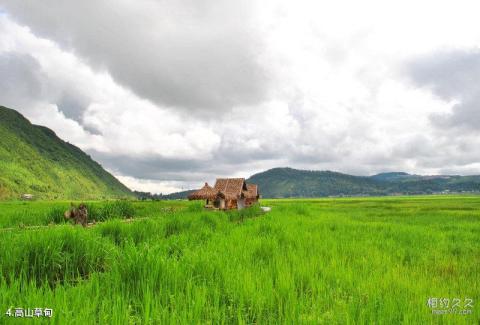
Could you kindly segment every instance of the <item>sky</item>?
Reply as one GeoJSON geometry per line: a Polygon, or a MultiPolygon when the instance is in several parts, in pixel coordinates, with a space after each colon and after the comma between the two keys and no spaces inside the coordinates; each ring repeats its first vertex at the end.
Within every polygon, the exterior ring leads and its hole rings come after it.
{"type": "Polygon", "coordinates": [[[205,181],[212,183],[216,177],[246,177],[273,167],[289,167],[313,170],[331,170],[358,175],[370,175],[381,172],[398,171],[420,174],[480,174],[480,3],[473,1],[393,1],[367,0],[363,1],[209,0],[94,0],[72,1],[0,0],[0,104],[17,110],[33,122],[51,128],[63,139],[81,148],[132,189],[157,193],[168,193],[202,186],[205,181]]]}

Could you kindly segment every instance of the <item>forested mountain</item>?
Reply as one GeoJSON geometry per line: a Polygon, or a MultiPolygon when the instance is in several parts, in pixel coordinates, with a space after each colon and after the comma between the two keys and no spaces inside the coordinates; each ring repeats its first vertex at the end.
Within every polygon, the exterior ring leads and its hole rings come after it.
{"type": "Polygon", "coordinates": [[[53,199],[94,199],[128,197],[134,196],[130,190],[90,157],[77,147],[62,140],[51,130],[45,127],[31,124],[26,118],[14,110],[0,106],[0,199],[18,198],[24,193],[29,193],[38,198],[53,199]]]}
{"type": "Polygon", "coordinates": [[[329,171],[314,171],[298,170],[290,168],[274,168],[250,177],[247,182],[258,184],[263,197],[312,197],[335,196],[411,194],[425,194],[455,192],[475,192],[480,191],[480,176],[468,176],[446,175],[425,176],[413,175],[402,172],[384,173],[371,176],[355,176],[329,171]]]}

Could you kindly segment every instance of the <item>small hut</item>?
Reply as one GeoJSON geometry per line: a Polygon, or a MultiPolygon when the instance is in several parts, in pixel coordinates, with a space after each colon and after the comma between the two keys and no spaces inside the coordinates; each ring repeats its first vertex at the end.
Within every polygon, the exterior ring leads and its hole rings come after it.
{"type": "Polygon", "coordinates": [[[34,196],[32,194],[24,193],[26,194],[22,194],[21,197],[22,200],[33,200],[34,196]]]}
{"type": "Polygon", "coordinates": [[[227,209],[241,209],[250,206],[259,200],[258,186],[254,184],[247,184],[244,178],[218,178],[213,188],[206,183],[202,188],[192,193],[188,197],[189,200],[206,200],[205,208],[218,209],[226,210],[227,209]]]}
{"type": "Polygon", "coordinates": [[[206,200],[205,208],[213,208],[213,203],[216,198],[218,193],[215,189],[208,185],[207,181],[204,186],[200,189],[190,194],[188,197],[189,200],[206,200]]]}

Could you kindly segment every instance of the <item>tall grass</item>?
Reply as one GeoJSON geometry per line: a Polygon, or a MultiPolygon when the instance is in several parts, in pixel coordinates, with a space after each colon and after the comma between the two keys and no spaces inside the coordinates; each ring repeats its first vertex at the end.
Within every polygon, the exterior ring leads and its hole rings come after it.
{"type": "Polygon", "coordinates": [[[263,214],[256,208],[239,212],[202,211],[195,204],[172,202],[172,210],[164,210],[166,203],[132,203],[138,215],[151,217],[126,224],[115,218],[90,229],[65,225],[34,231],[0,232],[0,306],[24,307],[47,306],[54,309],[54,322],[58,324],[178,324],[218,323],[261,324],[296,323],[319,324],[414,324],[437,323],[474,324],[480,320],[480,244],[477,237],[480,232],[480,202],[479,198],[447,197],[441,199],[427,198],[324,200],[272,200],[261,203],[273,207],[271,212],[263,214]],[[434,315],[426,304],[428,297],[473,298],[475,305],[470,315],[434,315]]]}
{"type": "Polygon", "coordinates": [[[104,203],[93,203],[87,204],[87,208],[89,212],[89,219],[99,221],[103,221],[116,218],[127,218],[135,216],[135,210],[132,203],[126,200],[119,200],[115,201],[108,201],[104,203]]]}
{"type": "Polygon", "coordinates": [[[70,281],[75,281],[86,278],[94,272],[102,272],[106,270],[110,256],[109,251],[109,243],[98,239],[83,231],[69,227],[61,227],[45,231],[28,231],[20,235],[4,234],[2,240],[7,240],[0,251],[0,260],[1,278],[5,283],[10,284],[20,281],[28,283],[33,283],[39,286],[46,285],[51,287],[70,281]]]}
{"type": "MultiPolygon", "coordinates": [[[[65,223],[64,212],[71,208],[71,204],[78,205],[82,202],[5,202],[0,204],[0,229],[9,227],[38,226],[53,224],[61,224],[65,223]]],[[[143,214],[137,213],[134,202],[126,200],[119,200],[115,201],[95,201],[87,202],[88,218],[89,222],[96,221],[104,221],[112,219],[122,219],[140,216],[143,214]]],[[[150,213],[146,212],[143,216],[150,213]]]]}

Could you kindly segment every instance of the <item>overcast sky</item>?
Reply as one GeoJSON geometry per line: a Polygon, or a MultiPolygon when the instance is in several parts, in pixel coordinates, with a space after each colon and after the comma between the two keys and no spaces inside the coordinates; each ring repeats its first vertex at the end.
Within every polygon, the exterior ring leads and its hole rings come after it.
{"type": "Polygon", "coordinates": [[[480,4],[476,1],[407,0],[403,1],[367,0],[363,1],[199,0],[63,0],[0,0],[0,104],[18,110],[34,123],[50,127],[62,138],[80,147],[132,189],[166,193],[183,189],[196,188],[218,176],[246,177],[269,168],[288,166],[301,169],[332,170],[360,175],[389,171],[403,171],[420,174],[480,174],[480,4]]]}

